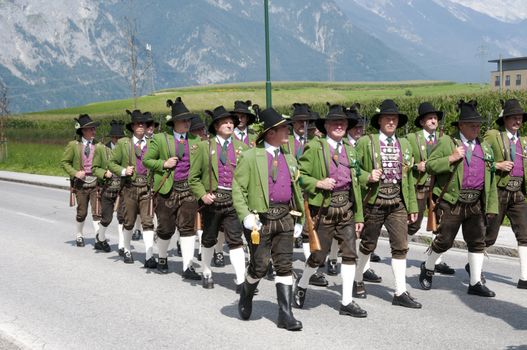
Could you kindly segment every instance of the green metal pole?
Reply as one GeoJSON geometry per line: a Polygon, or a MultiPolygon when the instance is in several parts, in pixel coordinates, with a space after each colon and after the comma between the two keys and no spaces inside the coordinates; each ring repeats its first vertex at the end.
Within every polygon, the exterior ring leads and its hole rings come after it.
{"type": "Polygon", "coordinates": [[[266,60],[266,104],[267,108],[271,108],[272,106],[271,80],[270,73],[270,56],[269,33],[269,21],[268,4],[268,0],[264,0],[265,25],[265,38],[266,60]]]}

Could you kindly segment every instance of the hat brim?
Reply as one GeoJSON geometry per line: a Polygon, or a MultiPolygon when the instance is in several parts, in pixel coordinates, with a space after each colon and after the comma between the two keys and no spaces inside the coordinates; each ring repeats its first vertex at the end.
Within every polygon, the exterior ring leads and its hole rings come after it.
{"type": "Polygon", "coordinates": [[[239,124],[239,119],[236,115],[232,114],[226,114],[222,116],[213,120],[210,124],[208,128],[208,130],[209,134],[214,135],[216,135],[216,131],[214,125],[217,122],[223,119],[227,118],[231,118],[233,119],[234,127],[235,129],[239,124]]]}
{"type": "Polygon", "coordinates": [[[458,126],[460,122],[465,123],[484,123],[484,119],[480,116],[479,118],[468,119],[464,120],[460,120],[451,122],[451,126],[455,126],[456,127],[458,126]]]}
{"type": "Polygon", "coordinates": [[[527,122],[527,113],[513,113],[515,114],[504,115],[500,117],[499,116],[495,122],[497,125],[502,126],[504,125],[504,118],[507,117],[514,115],[523,115],[522,123],[523,123],[527,122]]]}
{"type": "Polygon", "coordinates": [[[337,117],[335,116],[331,118],[328,114],[328,118],[321,118],[314,121],[315,125],[318,130],[322,133],[326,135],[328,133],[327,132],[324,125],[326,121],[339,120],[345,120],[348,122],[348,126],[346,127],[346,131],[355,126],[358,122],[357,120],[354,120],[348,117],[344,118],[340,116],[337,117]]]}
{"type": "Polygon", "coordinates": [[[285,118],[280,121],[272,126],[262,131],[258,136],[255,142],[258,143],[262,141],[266,133],[272,129],[283,125],[289,125],[293,122],[289,119],[285,119],[285,118]]]}
{"type": "Polygon", "coordinates": [[[237,113],[238,113],[246,115],[248,117],[246,126],[247,125],[248,126],[252,124],[256,121],[256,115],[247,110],[236,110],[236,109],[230,112],[234,114],[237,113]]]}
{"type": "Polygon", "coordinates": [[[424,117],[430,114],[436,114],[439,122],[443,117],[444,116],[444,112],[440,111],[430,111],[420,115],[414,120],[414,125],[419,128],[423,128],[422,127],[420,123],[420,120],[424,117]]]}
{"type": "Polygon", "coordinates": [[[173,127],[174,123],[174,121],[183,120],[189,120],[195,117],[198,117],[199,115],[189,112],[175,116],[174,118],[174,116],[166,122],[166,125],[172,127],[173,127]]]}
{"type": "Polygon", "coordinates": [[[302,114],[300,115],[294,115],[290,117],[291,121],[313,121],[319,119],[311,114],[307,115],[308,114],[302,114]]]}
{"type": "Polygon", "coordinates": [[[78,135],[82,135],[82,129],[90,128],[95,127],[96,127],[100,126],[100,122],[96,121],[91,121],[81,127],[80,127],[76,130],[76,134],[78,135]]]}
{"type": "Polygon", "coordinates": [[[399,118],[397,126],[397,128],[400,128],[404,126],[408,121],[408,117],[406,114],[398,113],[377,113],[372,117],[371,122],[371,126],[378,130],[380,129],[380,126],[378,122],[380,116],[387,115],[385,116],[397,115],[399,118]]]}

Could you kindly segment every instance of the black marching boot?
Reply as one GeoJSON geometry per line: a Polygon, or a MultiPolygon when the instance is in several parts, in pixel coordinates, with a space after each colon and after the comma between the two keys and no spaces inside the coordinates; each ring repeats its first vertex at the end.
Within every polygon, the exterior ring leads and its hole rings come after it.
{"type": "Polygon", "coordinates": [[[277,323],[278,328],[284,328],[290,331],[297,331],[302,329],[302,323],[294,318],[292,311],[291,305],[292,299],[292,285],[286,285],[281,283],[277,283],[276,286],[279,311],[277,323]]]}
{"type": "Polygon", "coordinates": [[[248,283],[246,279],[241,287],[239,304],[238,305],[238,311],[240,316],[243,320],[247,320],[250,318],[252,311],[252,300],[259,282],[252,284],[248,283]]]}

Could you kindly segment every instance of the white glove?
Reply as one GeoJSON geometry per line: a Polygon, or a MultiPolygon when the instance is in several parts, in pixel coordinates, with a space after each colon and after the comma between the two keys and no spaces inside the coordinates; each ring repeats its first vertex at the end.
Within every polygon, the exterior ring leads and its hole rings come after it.
{"type": "Polygon", "coordinates": [[[246,229],[251,230],[256,227],[257,230],[260,230],[262,228],[262,224],[257,218],[255,214],[248,214],[243,220],[243,224],[246,229]]]}
{"type": "Polygon", "coordinates": [[[296,223],[294,226],[294,238],[297,238],[301,236],[303,229],[303,225],[299,223],[296,223]]]}

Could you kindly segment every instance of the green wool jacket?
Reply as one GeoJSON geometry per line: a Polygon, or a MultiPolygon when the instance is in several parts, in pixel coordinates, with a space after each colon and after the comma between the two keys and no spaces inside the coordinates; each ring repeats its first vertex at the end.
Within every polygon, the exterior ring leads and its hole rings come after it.
{"type": "MultiPolygon", "coordinates": [[[[332,160],[330,153],[329,145],[326,138],[320,138],[309,142],[305,147],[304,152],[299,161],[300,171],[300,183],[303,188],[308,194],[308,201],[310,205],[320,207],[329,207],[332,194],[316,187],[317,182],[328,177],[329,164],[332,160]]],[[[356,152],[346,139],[343,139],[343,143],[350,167],[350,172],[354,198],[354,204],[353,209],[356,222],[364,222],[362,202],[361,189],[358,180],[358,175],[360,171],[356,159],[356,152]]]]}
{"type": "MultiPolygon", "coordinates": [[[[449,180],[452,172],[455,172],[453,178],[443,196],[444,200],[452,204],[456,204],[459,198],[459,193],[461,189],[463,178],[465,160],[450,165],[448,158],[456,147],[463,144],[458,133],[452,136],[444,136],[440,138],[436,146],[432,152],[426,165],[427,172],[436,176],[433,192],[438,197],[449,180]]],[[[484,154],[485,166],[484,209],[487,214],[498,214],[498,200],[496,182],[496,178],[494,175],[494,155],[492,149],[489,144],[484,141],[480,143],[484,154]]]]}
{"type": "MultiPolygon", "coordinates": [[[[373,146],[369,136],[364,136],[359,139],[356,144],[355,149],[357,153],[357,159],[360,165],[361,169],[359,181],[363,189],[363,197],[367,196],[371,190],[371,194],[367,203],[373,205],[377,197],[380,182],[372,183],[368,183],[368,178],[373,170],[372,149],[374,145],[374,155],[377,169],[382,169],[382,164],[380,152],[380,147],[379,134],[372,134],[373,146]]],[[[401,188],[402,198],[408,213],[417,213],[418,211],[414,179],[412,175],[413,159],[411,146],[405,138],[396,138],[399,142],[401,149],[403,163],[402,166],[402,175],[401,188]]]]}
{"type": "MultiPolygon", "coordinates": [[[[242,153],[235,171],[232,187],[233,204],[238,216],[241,221],[249,214],[255,211],[259,213],[264,213],[268,211],[269,206],[268,171],[267,154],[263,142],[254,147],[242,153]]],[[[284,147],[281,147],[290,171],[292,185],[293,201],[294,209],[302,213],[299,223],[304,223],[304,213],[303,202],[300,187],[298,182],[299,174],[298,164],[292,155],[285,154],[284,147]]]]}
{"type": "MultiPolygon", "coordinates": [[[[285,146],[284,144],[284,149],[285,153],[290,154],[294,157],[296,157],[295,151],[294,147],[295,143],[294,135],[292,133],[289,137],[289,140],[287,144],[285,146]]],[[[307,141],[306,141],[305,145],[314,139],[313,137],[308,137],[307,141]]]]}
{"type": "MultiPolygon", "coordinates": [[[[167,194],[171,190],[173,183],[173,175],[172,171],[163,168],[163,164],[167,159],[176,155],[175,141],[173,132],[162,132],[154,135],[143,160],[144,166],[154,173],[154,182],[153,191],[163,194],[167,194]],[[167,172],[171,172],[162,186],[160,185],[164,176],[167,172]]],[[[191,160],[198,147],[197,145],[201,140],[200,138],[189,133],[187,133],[187,137],[189,145],[190,157],[191,160]]]]}
{"type": "MultiPolygon", "coordinates": [[[[92,173],[98,178],[99,182],[104,182],[106,179],[104,175],[109,168],[109,161],[113,153],[112,149],[101,143],[98,143],[95,148],[94,156],[92,164],[92,173]]],[[[115,175],[120,176],[120,173],[115,175]]]]}
{"type": "MultiPolygon", "coordinates": [[[[63,154],[61,161],[61,166],[71,179],[73,179],[78,171],[84,168],[83,160],[82,158],[83,146],[82,142],[78,140],[74,140],[69,142],[66,147],[63,154]]],[[[94,140],[93,145],[97,147],[98,141],[94,140]]]]}
{"type": "MultiPolygon", "coordinates": [[[[412,169],[412,173],[414,180],[414,184],[420,186],[424,185],[427,180],[431,175],[426,172],[422,173],[417,170],[416,165],[422,161],[428,161],[427,148],[427,141],[425,138],[422,129],[418,132],[409,134],[405,137],[411,145],[414,162],[414,165],[412,169]]],[[[435,134],[435,139],[438,140],[439,138],[439,134],[437,131],[435,134]]]]}
{"type": "MultiPolygon", "coordinates": [[[[197,145],[197,149],[192,155],[188,182],[191,190],[196,198],[199,199],[208,192],[217,190],[218,184],[218,159],[217,146],[218,142],[216,137],[212,137],[211,139],[199,142],[197,145]],[[212,178],[208,175],[212,173],[212,178]]],[[[236,158],[236,165],[238,163],[241,153],[249,148],[246,144],[232,137],[236,158]]]]}
{"type": "MultiPolygon", "coordinates": [[[[491,146],[494,156],[494,162],[511,161],[510,152],[510,142],[508,137],[506,131],[488,130],[483,139],[491,146]]],[[[524,174],[523,193],[527,193],[527,137],[520,137],[520,141],[522,149],[524,174]]],[[[496,182],[498,187],[503,188],[507,186],[509,179],[510,172],[496,170],[496,182]]],[[[516,148],[521,146],[517,143],[516,148]]]]}
{"type": "MultiPolygon", "coordinates": [[[[119,139],[114,149],[111,157],[110,157],[108,166],[110,171],[115,174],[119,176],[122,174],[122,170],[129,166],[136,166],[136,161],[134,145],[133,146],[132,138],[124,137],[119,139]]],[[[148,149],[147,153],[149,152],[151,145],[151,139],[146,138],[147,145],[148,149]]],[[[135,171],[131,177],[134,181],[137,175],[135,171]]]]}

